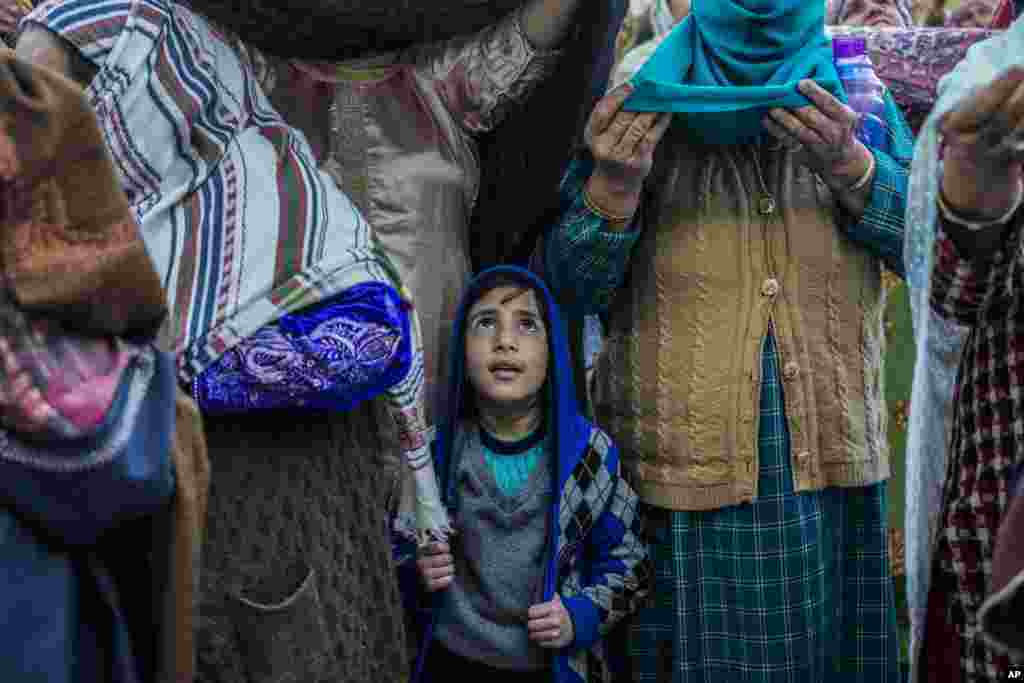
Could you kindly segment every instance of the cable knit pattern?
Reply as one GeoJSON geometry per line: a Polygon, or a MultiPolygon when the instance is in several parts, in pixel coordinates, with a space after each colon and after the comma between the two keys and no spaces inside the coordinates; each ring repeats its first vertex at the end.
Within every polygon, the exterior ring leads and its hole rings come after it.
{"type": "MultiPolygon", "coordinates": [[[[784,152],[765,146],[758,154],[764,182],[778,204],[775,216],[766,222],[758,213],[757,195],[762,192],[752,153],[733,149],[712,151],[687,143],[683,130],[672,128],[656,159],[650,185],[661,189],[643,208],[648,225],[636,246],[627,289],[611,308],[607,355],[598,363],[597,417],[623,447],[639,493],[646,503],[675,510],[713,509],[757,498],[757,399],[761,380],[758,361],[770,325],[781,355],[787,423],[792,437],[797,491],[811,491],[833,486],[862,486],[884,480],[889,474],[888,451],[880,423],[882,393],[878,373],[883,341],[879,315],[884,304],[878,255],[861,246],[860,223],[850,228],[825,187],[784,152]]],[[[873,188],[872,203],[896,213],[897,162],[878,151],[880,173],[873,188]]],[[[881,221],[875,232],[898,238],[902,232],[881,221]]]]}
{"type": "Polygon", "coordinates": [[[379,447],[372,404],[366,403],[349,413],[311,414],[284,412],[207,420],[207,433],[213,474],[204,557],[202,612],[199,646],[199,681],[230,683],[267,683],[279,681],[369,683],[404,680],[408,673],[402,619],[387,538],[385,502],[391,488],[389,476],[373,463],[379,447]]]}

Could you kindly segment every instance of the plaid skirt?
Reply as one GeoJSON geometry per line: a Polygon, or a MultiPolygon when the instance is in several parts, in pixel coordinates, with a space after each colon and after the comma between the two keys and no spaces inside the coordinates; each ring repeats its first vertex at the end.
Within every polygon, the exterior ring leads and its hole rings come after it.
{"type": "Polygon", "coordinates": [[[764,345],[759,437],[759,495],[756,502],[709,511],[664,513],[653,531],[652,554],[656,573],[653,601],[636,616],[629,634],[633,680],[648,683],[833,683],[842,682],[897,683],[901,680],[894,589],[889,567],[886,484],[795,494],[773,336],[769,334],[764,345]]]}

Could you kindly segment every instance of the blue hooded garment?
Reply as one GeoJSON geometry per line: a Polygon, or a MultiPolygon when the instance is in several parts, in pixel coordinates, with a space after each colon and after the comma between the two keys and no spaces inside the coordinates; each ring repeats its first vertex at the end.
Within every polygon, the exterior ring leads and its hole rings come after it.
{"type": "MultiPolygon", "coordinates": [[[[463,296],[454,325],[450,347],[450,384],[447,391],[447,413],[439,425],[434,447],[434,457],[443,501],[457,521],[457,511],[450,509],[455,498],[453,446],[460,422],[465,418],[467,402],[464,341],[466,315],[472,305],[491,287],[495,276],[513,279],[538,293],[547,325],[549,349],[549,373],[544,390],[549,442],[555,460],[550,532],[545,570],[543,600],[550,601],[558,591],[574,622],[575,641],[552,658],[553,683],[581,683],[585,680],[603,680],[603,673],[586,673],[586,666],[609,669],[601,637],[620,618],[634,609],[647,590],[649,571],[647,553],[641,541],[642,520],[637,510],[637,495],[619,473],[619,453],[608,437],[581,415],[574,388],[571,357],[564,323],[554,299],[543,282],[530,272],[513,266],[502,266],[486,270],[474,279],[463,296]],[[577,593],[566,589],[567,583],[583,586],[577,593]]],[[[402,578],[407,607],[420,606],[415,619],[423,630],[413,683],[429,681],[429,672],[422,671],[433,628],[435,607],[444,591],[430,596],[421,593],[414,563],[407,563],[402,578]]]]}

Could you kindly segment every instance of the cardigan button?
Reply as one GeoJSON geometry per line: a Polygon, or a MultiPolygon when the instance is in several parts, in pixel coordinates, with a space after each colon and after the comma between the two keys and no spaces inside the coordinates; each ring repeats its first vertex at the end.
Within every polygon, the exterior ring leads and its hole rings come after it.
{"type": "Polygon", "coordinates": [[[761,289],[762,296],[769,298],[773,298],[778,294],[780,287],[778,281],[772,277],[763,282],[761,289]]]}
{"type": "Polygon", "coordinates": [[[799,373],[799,365],[795,362],[791,361],[786,363],[783,369],[783,376],[785,380],[792,380],[796,378],[799,373]]]}

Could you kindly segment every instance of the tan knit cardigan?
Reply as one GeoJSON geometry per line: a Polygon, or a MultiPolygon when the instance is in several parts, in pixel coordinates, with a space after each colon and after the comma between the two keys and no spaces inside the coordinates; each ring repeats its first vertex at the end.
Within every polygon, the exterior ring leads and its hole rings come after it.
{"type": "Polygon", "coordinates": [[[653,505],[674,510],[709,510],[755,499],[757,490],[761,350],[771,323],[775,331],[786,416],[792,443],[794,486],[797,491],[872,484],[889,477],[881,366],[883,293],[878,259],[849,239],[837,223],[842,217],[827,188],[783,150],[743,147],[701,151],[690,147],[674,127],[661,145],[649,183],[653,191],[645,207],[646,229],[634,252],[628,283],[611,310],[608,346],[598,371],[595,400],[599,422],[617,441],[643,500],[653,505]],[[767,189],[778,205],[772,216],[761,216],[758,204],[767,189]]]}

